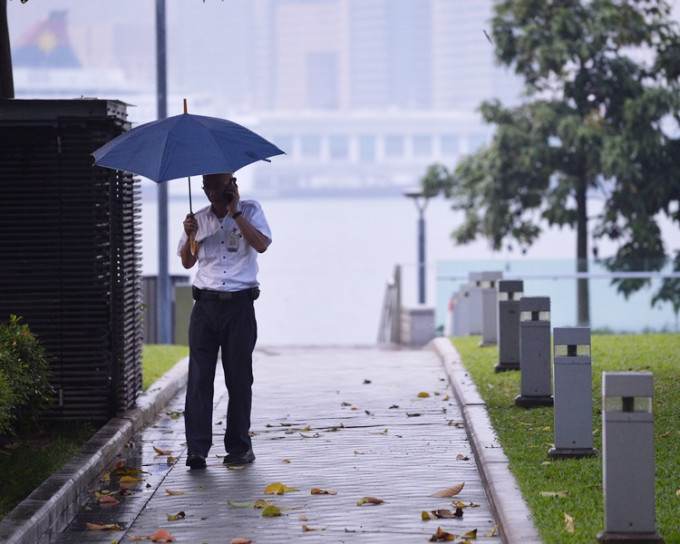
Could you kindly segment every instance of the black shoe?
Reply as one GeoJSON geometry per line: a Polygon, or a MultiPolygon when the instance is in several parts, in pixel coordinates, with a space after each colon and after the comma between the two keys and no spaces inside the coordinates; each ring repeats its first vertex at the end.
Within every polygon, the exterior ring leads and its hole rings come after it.
{"type": "Polygon", "coordinates": [[[224,459],[223,464],[230,466],[243,465],[251,463],[255,460],[254,450],[250,449],[245,452],[241,453],[229,453],[224,459]]]}
{"type": "Polygon", "coordinates": [[[190,453],[187,458],[186,462],[186,466],[188,466],[192,469],[202,469],[206,468],[206,456],[196,453],[190,453]]]}

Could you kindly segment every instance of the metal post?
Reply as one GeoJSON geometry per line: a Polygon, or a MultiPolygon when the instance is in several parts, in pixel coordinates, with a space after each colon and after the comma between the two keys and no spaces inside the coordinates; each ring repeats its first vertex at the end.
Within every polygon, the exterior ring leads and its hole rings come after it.
{"type": "Polygon", "coordinates": [[[419,261],[418,265],[419,279],[418,284],[419,288],[418,292],[419,296],[418,300],[419,304],[425,304],[425,230],[424,209],[419,207],[418,234],[418,251],[419,261]]]}
{"type": "MultiPolygon", "coordinates": [[[[158,327],[157,336],[160,344],[171,344],[171,296],[168,266],[168,192],[166,183],[159,183],[157,196],[158,206],[158,263],[157,304],[158,311],[157,318],[158,327]]],[[[156,30],[157,62],[157,119],[167,118],[167,82],[166,19],[165,0],[156,0],[156,30]]]]}
{"type": "Polygon", "coordinates": [[[426,299],[425,292],[425,222],[424,213],[429,199],[431,195],[426,194],[420,189],[414,190],[407,190],[403,192],[404,196],[413,199],[418,212],[418,300],[419,304],[425,304],[426,299]]]}

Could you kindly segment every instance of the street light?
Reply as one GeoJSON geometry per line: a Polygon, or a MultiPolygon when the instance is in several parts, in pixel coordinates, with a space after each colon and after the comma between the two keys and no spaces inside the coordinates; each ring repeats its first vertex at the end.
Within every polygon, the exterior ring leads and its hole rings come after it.
{"type": "Polygon", "coordinates": [[[421,189],[403,190],[403,195],[409,198],[413,199],[418,213],[418,300],[419,304],[425,304],[425,223],[424,214],[429,198],[434,195],[427,194],[421,189]]]}

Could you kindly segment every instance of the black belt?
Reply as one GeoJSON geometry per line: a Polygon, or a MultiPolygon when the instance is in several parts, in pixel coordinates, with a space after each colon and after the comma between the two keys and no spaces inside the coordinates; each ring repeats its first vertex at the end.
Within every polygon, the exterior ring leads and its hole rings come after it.
{"type": "Polygon", "coordinates": [[[208,300],[227,301],[244,298],[255,300],[259,297],[260,291],[257,287],[232,292],[201,289],[194,286],[192,286],[192,294],[194,300],[208,300]]]}

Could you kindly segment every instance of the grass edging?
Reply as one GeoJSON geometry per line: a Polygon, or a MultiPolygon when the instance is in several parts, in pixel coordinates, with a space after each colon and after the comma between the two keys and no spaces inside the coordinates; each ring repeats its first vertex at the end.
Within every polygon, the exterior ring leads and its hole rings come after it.
{"type": "MultiPolygon", "coordinates": [[[[479,348],[479,336],[451,339],[484,398],[488,413],[527,503],[531,509],[534,522],[545,542],[591,543],[604,528],[602,476],[602,457],[552,460],[546,455],[554,440],[554,414],[552,408],[544,407],[528,409],[516,407],[514,400],[520,388],[520,372],[494,373],[494,366],[499,354],[496,346],[479,348]]],[[[654,374],[655,498],[656,528],[667,542],[680,541],[680,527],[677,523],[677,511],[680,500],[680,443],[677,414],[680,398],[677,380],[680,357],[677,334],[655,335],[591,335],[593,435],[595,450],[602,451],[601,381],[603,371],[650,371],[654,374]]],[[[630,498],[630,509],[635,509],[635,496],[630,498]]]]}

